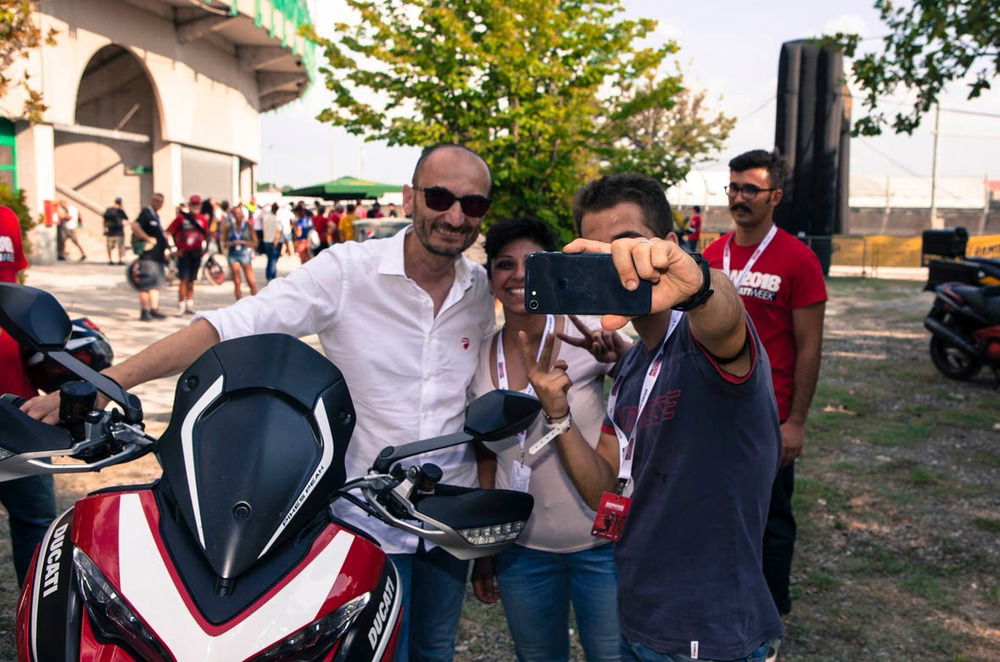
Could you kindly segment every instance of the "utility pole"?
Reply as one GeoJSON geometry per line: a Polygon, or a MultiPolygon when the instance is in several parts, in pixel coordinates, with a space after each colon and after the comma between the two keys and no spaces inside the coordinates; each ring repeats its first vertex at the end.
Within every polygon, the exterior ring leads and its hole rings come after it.
{"type": "Polygon", "coordinates": [[[938,161],[938,151],[939,129],[940,108],[939,104],[935,104],[935,116],[933,134],[933,151],[932,162],[931,185],[930,218],[930,225],[932,229],[944,229],[943,219],[938,218],[936,198],[936,181],[938,161]]]}

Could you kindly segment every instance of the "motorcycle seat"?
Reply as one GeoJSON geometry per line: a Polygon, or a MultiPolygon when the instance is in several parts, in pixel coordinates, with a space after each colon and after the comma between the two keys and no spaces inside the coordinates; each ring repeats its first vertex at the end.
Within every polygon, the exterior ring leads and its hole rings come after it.
{"type": "Polygon", "coordinates": [[[952,287],[953,292],[961,297],[972,310],[990,320],[1000,321],[1000,286],[963,286],[952,287]]]}

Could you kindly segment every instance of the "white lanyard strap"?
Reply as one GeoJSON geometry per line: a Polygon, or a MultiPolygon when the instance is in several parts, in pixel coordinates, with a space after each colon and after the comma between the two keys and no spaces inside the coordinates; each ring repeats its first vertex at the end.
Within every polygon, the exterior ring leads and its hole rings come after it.
{"type": "Polygon", "coordinates": [[[724,246],[723,253],[723,270],[726,276],[731,279],[735,287],[738,291],[743,281],[752,267],[764,252],[774,237],[777,231],[777,226],[773,225],[767,234],[757,247],[737,277],[733,278],[730,271],[731,247],[734,235],[730,235],[724,246]]]}
{"type": "MultiPolygon", "coordinates": [[[[503,345],[503,331],[497,334],[496,347],[496,356],[497,378],[499,389],[509,389],[508,373],[503,345]]],[[[536,362],[540,360],[548,336],[554,331],[555,321],[555,316],[550,314],[546,316],[546,321],[536,357],[536,362]]],[[[527,432],[518,433],[519,444],[523,453],[527,432]]],[[[522,392],[530,396],[535,396],[535,391],[529,381],[526,387],[522,392]]]]}
{"type": "Polygon", "coordinates": [[[622,376],[616,378],[607,402],[607,412],[620,446],[619,489],[623,488],[631,478],[631,470],[636,436],[642,414],[650,394],[659,374],[667,342],[685,314],[679,311],[672,311],[668,329],[645,376],[640,394],[635,420],[629,435],[625,434],[614,418],[615,408],[622,383],[622,376]]]}

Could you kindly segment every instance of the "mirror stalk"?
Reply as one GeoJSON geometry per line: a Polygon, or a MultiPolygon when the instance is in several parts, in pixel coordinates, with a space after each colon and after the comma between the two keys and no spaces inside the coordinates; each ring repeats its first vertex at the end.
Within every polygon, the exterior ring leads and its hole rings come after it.
{"type": "Polygon", "coordinates": [[[118,384],[108,377],[94,370],[89,366],[67,352],[62,350],[46,352],[47,356],[72,373],[91,384],[123,409],[125,421],[130,424],[136,424],[142,421],[143,415],[140,401],[135,395],[128,393],[118,384]]]}
{"type": "Polygon", "coordinates": [[[373,470],[379,473],[387,473],[394,463],[412,456],[474,441],[475,437],[463,432],[459,432],[405,444],[397,447],[391,446],[385,447],[379,454],[373,465],[373,470]]]}

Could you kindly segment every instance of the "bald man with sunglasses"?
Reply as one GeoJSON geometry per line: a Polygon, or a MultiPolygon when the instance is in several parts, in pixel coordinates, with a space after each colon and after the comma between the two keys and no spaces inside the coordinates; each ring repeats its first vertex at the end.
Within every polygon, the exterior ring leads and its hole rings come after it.
{"type": "MultiPolygon", "coordinates": [[[[104,372],[126,388],[181,372],[216,342],[252,334],[283,333],[300,337],[317,333],[325,355],[339,367],[349,384],[358,419],[345,461],[347,477],[362,476],[384,446],[461,431],[468,388],[477,365],[481,342],[493,332],[495,321],[485,270],[461,255],[475,240],[490,205],[491,177],[487,163],[473,151],[457,145],[440,145],[425,149],[415,168],[412,185],[403,187],[404,209],[414,223],[391,238],[336,244],[285,277],[273,280],[260,293],[221,310],[198,314],[190,325],[104,372]]],[[[377,538],[400,572],[404,601],[404,620],[396,660],[451,660],[469,564],[362,513],[359,509],[336,502],[338,516],[377,538]]],[[[477,486],[473,449],[466,445],[413,457],[414,464],[431,462],[440,466],[449,485],[477,486]]],[[[58,394],[31,400],[22,408],[34,417],[54,423],[58,418],[58,394]]]]}

